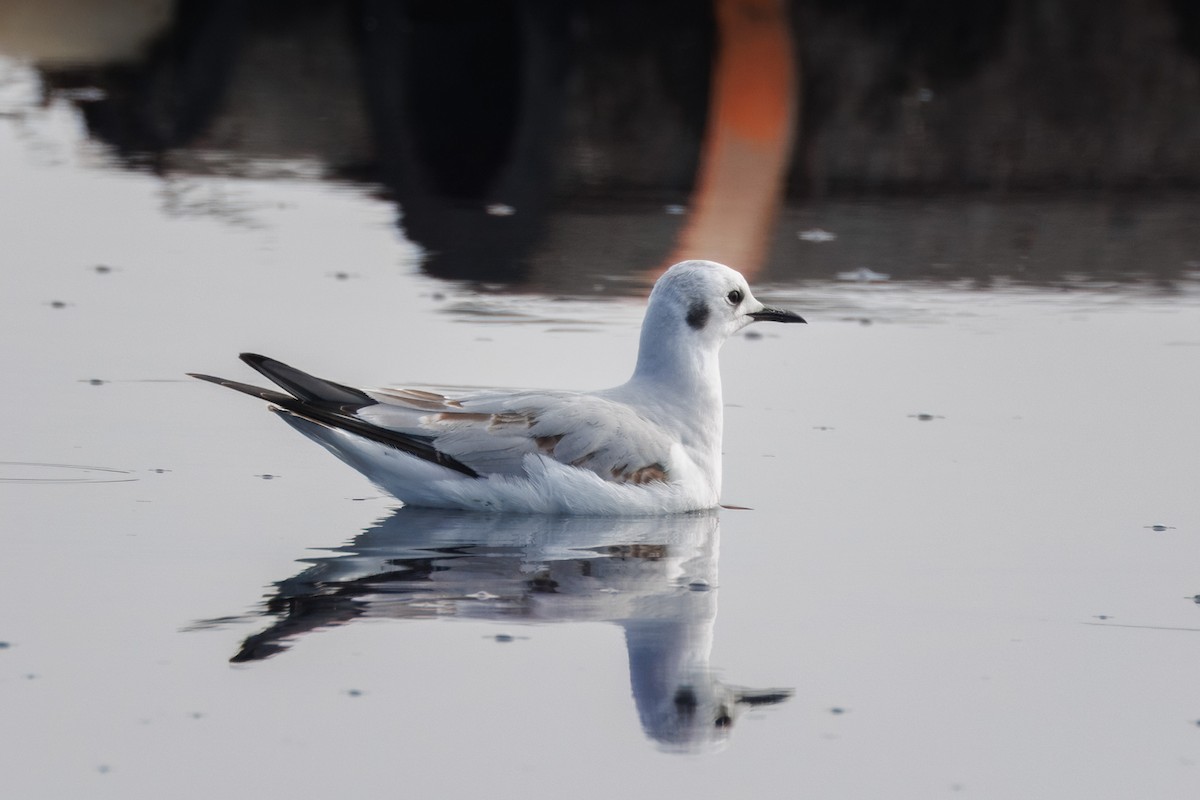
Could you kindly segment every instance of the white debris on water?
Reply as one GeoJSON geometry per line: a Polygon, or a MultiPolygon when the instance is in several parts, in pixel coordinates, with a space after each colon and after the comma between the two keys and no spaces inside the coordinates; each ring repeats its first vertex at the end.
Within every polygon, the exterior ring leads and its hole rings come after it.
{"type": "Polygon", "coordinates": [[[821,243],[833,241],[837,239],[837,235],[830,231],[818,227],[798,232],[798,238],[804,241],[816,243],[821,243]]]}
{"type": "Polygon", "coordinates": [[[860,267],[856,269],[837,273],[837,279],[841,281],[854,282],[882,282],[890,279],[890,275],[878,272],[865,267],[860,267]]]}

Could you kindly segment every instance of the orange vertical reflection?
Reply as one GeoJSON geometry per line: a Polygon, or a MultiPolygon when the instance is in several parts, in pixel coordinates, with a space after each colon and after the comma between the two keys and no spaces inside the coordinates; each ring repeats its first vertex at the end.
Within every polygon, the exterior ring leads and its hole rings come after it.
{"type": "Polygon", "coordinates": [[[796,66],[785,0],[714,0],[718,34],[718,47],[710,93],[709,115],[696,186],[691,199],[689,214],[669,263],[689,258],[706,258],[728,264],[750,276],[759,270],[767,253],[768,240],[782,197],[796,117],[796,66]]]}

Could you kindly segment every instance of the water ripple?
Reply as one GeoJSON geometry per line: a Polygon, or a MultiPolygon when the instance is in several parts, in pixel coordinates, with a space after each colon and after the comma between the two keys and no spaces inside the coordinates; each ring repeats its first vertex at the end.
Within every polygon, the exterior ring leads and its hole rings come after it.
{"type": "Polygon", "coordinates": [[[94,466],[29,462],[0,461],[0,483],[25,484],[67,484],[127,482],[139,480],[126,470],[94,466]]]}

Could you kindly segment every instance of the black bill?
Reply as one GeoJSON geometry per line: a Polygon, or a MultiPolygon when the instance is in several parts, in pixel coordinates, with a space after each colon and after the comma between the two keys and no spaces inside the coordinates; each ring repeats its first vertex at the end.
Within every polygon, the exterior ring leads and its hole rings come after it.
{"type": "Polygon", "coordinates": [[[791,311],[765,307],[758,311],[749,313],[750,317],[757,321],[769,321],[791,323],[806,323],[806,320],[799,315],[791,311]]]}

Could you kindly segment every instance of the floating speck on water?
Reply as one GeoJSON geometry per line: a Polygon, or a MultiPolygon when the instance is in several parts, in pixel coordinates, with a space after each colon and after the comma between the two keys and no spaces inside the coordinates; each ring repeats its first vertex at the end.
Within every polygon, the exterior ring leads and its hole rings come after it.
{"type": "Polygon", "coordinates": [[[58,309],[62,309],[67,307],[68,303],[60,300],[49,301],[48,305],[53,308],[58,309]]]}
{"type": "Polygon", "coordinates": [[[264,480],[271,480],[281,477],[273,474],[265,473],[267,474],[258,474],[254,476],[264,480]]]}
{"type": "Polygon", "coordinates": [[[11,646],[9,642],[4,641],[0,641],[0,650],[7,649],[11,646]]]}
{"type": "Polygon", "coordinates": [[[758,340],[763,338],[763,333],[756,331],[748,331],[743,335],[747,339],[754,340],[758,340]]]}
{"type": "Polygon", "coordinates": [[[1160,524],[1155,524],[1153,525],[1143,526],[1146,528],[1157,532],[1161,532],[1169,530],[1173,530],[1177,529],[1173,526],[1169,526],[1160,524]]]}
{"type": "Polygon", "coordinates": [[[846,709],[839,707],[833,707],[829,709],[831,714],[838,715],[844,714],[846,711],[846,709]]]}
{"type": "Polygon", "coordinates": [[[936,419],[944,419],[944,417],[940,415],[935,415],[927,413],[920,413],[916,414],[910,414],[908,418],[913,418],[922,421],[930,421],[936,419]]]}
{"type": "Polygon", "coordinates": [[[189,716],[193,719],[202,719],[205,715],[201,712],[192,712],[189,716]]]}
{"type": "Polygon", "coordinates": [[[497,634],[493,637],[495,641],[501,643],[508,643],[514,641],[514,636],[507,634],[497,634]]]}
{"type": "Polygon", "coordinates": [[[111,770],[111,766],[103,764],[102,765],[98,765],[96,769],[98,773],[103,774],[108,774],[111,770]]]}
{"type": "Polygon", "coordinates": [[[433,292],[430,296],[432,300],[438,302],[446,300],[446,295],[441,292],[433,292]]]}
{"type": "Polygon", "coordinates": [[[1102,614],[1100,615],[1094,615],[1094,618],[1100,620],[1107,620],[1113,618],[1108,615],[1102,614]]]}
{"type": "Polygon", "coordinates": [[[825,431],[831,431],[835,429],[834,427],[830,426],[812,426],[812,430],[825,431]]]}
{"type": "Polygon", "coordinates": [[[338,280],[346,280],[351,277],[349,273],[340,271],[333,273],[333,277],[338,280]]]}
{"type": "Polygon", "coordinates": [[[798,238],[804,241],[816,243],[822,243],[832,241],[837,239],[837,234],[818,227],[798,232],[798,238]]]}
{"type": "Polygon", "coordinates": [[[1191,600],[1198,605],[1200,605],[1200,593],[1189,598],[1185,598],[1191,600]]]}
{"type": "Polygon", "coordinates": [[[93,378],[86,381],[89,385],[96,386],[104,385],[107,381],[97,378],[93,378]]]}
{"type": "Polygon", "coordinates": [[[686,213],[686,206],[679,204],[668,204],[664,206],[664,212],[669,215],[682,215],[686,213]]]}
{"type": "Polygon", "coordinates": [[[345,692],[347,696],[354,697],[358,697],[363,695],[363,691],[356,689],[350,689],[345,692]]]}
{"type": "Polygon", "coordinates": [[[112,272],[113,268],[107,265],[100,264],[102,265],[97,265],[92,269],[98,274],[108,274],[112,272]]]}
{"type": "Polygon", "coordinates": [[[159,474],[163,474],[171,472],[171,470],[162,468],[154,468],[149,470],[149,472],[159,474]]]}
{"type": "Polygon", "coordinates": [[[503,217],[515,215],[516,209],[509,205],[501,203],[495,203],[487,206],[485,210],[487,214],[494,216],[501,216],[503,217]]]}

